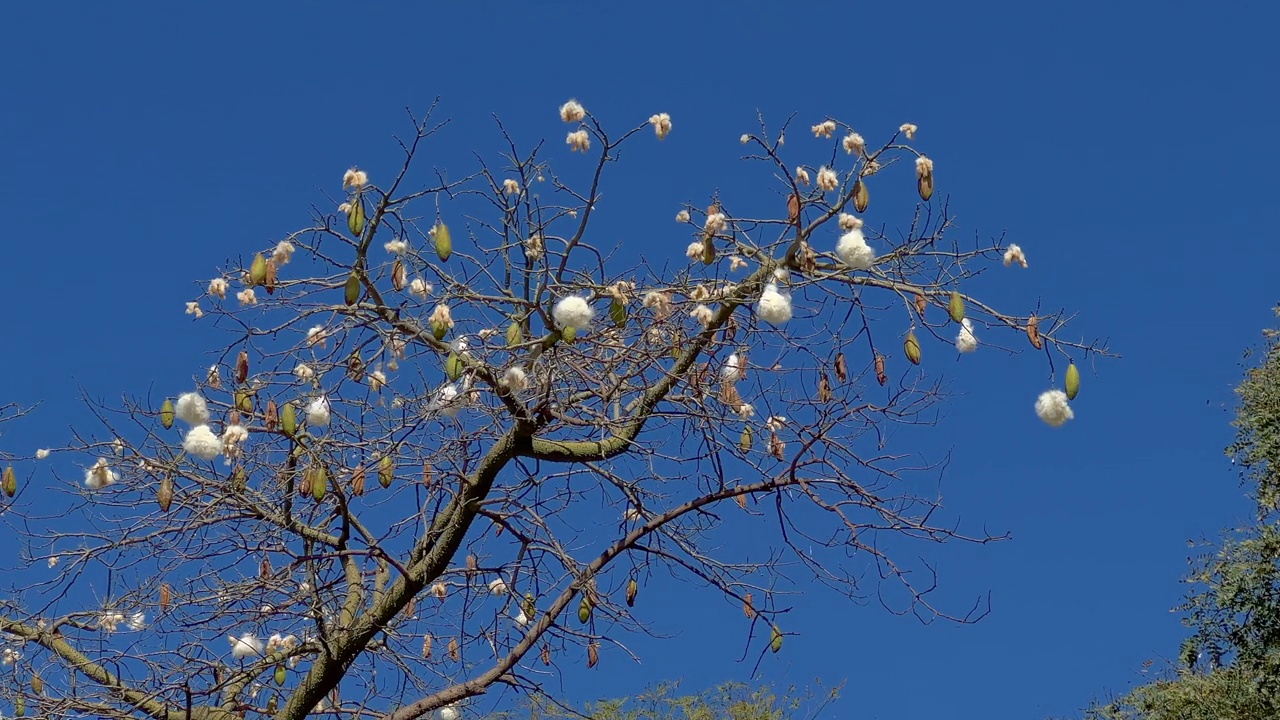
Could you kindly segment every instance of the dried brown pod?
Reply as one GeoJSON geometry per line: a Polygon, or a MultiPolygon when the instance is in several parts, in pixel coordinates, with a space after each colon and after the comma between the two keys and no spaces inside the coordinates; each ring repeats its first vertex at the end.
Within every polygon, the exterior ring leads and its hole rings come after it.
{"type": "Polygon", "coordinates": [[[816,253],[807,242],[801,242],[797,255],[797,260],[801,270],[807,273],[815,272],[817,257],[816,253]]]}
{"type": "Polygon", "coordinates": [[[273,569],[268,556],[264,556],[260,563],[260,579],[265,580],[269,578],[273,573],[273,569]]]}
{"type": "Polygon", "coordinates": [[[172,601],[172,591],[170,587],[167,583],[162,583],[159,589],[159,607],[162,612],[166,611],[169,607],[172,601]]]}
{"type": "Polygon", "coordinates": [[[793,192],[788,199],[788,222],[796,227],[797,234],[801,229],[801,200],[798,193],[793,192]]]}
{"type": "Polygon", "coordinates": [[[917,292],[914,297],[915,306],[919,314],[923,317],[926,311],[928,304],[927,300],[924,294],[917,292]]]}
{"type": "Polygon", "coordinates": [[[777,460],[781,461],[785,460],[785,445],[776,432],[771,432],[770,440],[769,444],[770,452],[777,460]]]}
{"type": "Polygon", "coordinates": [[[422,482],[424,486],[430,486],[432,482],[433,476],[431,465],[428,463],[424,463],[422,473],[422,482]]]}
{"type": "Polygon", "coordinates": [[[550,649],[548,645],[543,645],[541,652],[541,659],[545,667],[546,666],[550,666],[551,662],[551,653],[550,649]]]}
{"type": "Polygon", "coordinates": [[[878,383],[882,386],[886,384],[887,380],[887,376],[885,370],[885,359],[883,355],[877,354],[874,363],[876,376],[878,383]]]}
{"type": "Polygon", "coordinates": [[[460,647],[456,638],[451,638],[448,647],[448,654],[451,660],[457,662],[460,658],[460,647]]]}
{"type": "Polygon", "coordinates": [[[267,260],[263,284],[268,294],[273,294],[278,280],[278,269],[273,260],[267,260]]]}
{"type": "Polygon", "coordinates": [[[597,642],[593,641],[588,644],[587,650],[588,662],[587,664],[589,668],[593,668],[598,663],[599,657],[598,648],[599,646],[597,642]]]}
{"type": "Polygon", "coordinates": [[[243,384],[247,379],[249,372],[249,359],[247,351],[241,350],[238,355],[236,365],[236,381],[243,384]]]}
{"type": "Polygon", "coordinates": [[[157,492],[157,501],[162,511],[166,513],[170,509],[174,493],[172,478],[166,474],[162,479],[157,492]]]}
{"type": "Polygon", "coordinates": [[[466,566],[468,571],[474,572],[478,570],[478,557],[472,553],[467,555],[466,560],[466,566]]]}
{"type": "Polygon", "coordinates": [[[1042,349],[1043,345],[1038,329],[1039,320],[1034,314],[1027,320],[1026,333],[1031,343],[1037,350],[1042,349]]]}
{"type": "Polygon", "coordinates": [[[756,618],[756,611],[753,604],[753,597],[752,593],[747,593],[743,599],[743,613],[748,620],[756,618]]]}
{"type": "Polygon", "coordinates": [[[743,401],[734,383],[728,382],[722,382],[721,387],[720,400],[727,406],[736,412],[742,405],[743,401]]]}
{"type": "Polygon", "coordinates": [[[423,658],[430,658],[432,653],[433,645],[433,636],[430,634],[425,634],[423,639],[422,654],[423,658]]]}
{"type": "Polygon", "coordinates": [[[819,402],[826,403],[830,401],[832,396],[830,381],[825,373],[820,373],[817,392],[819,402]]]}
{"type": "Polygon", "coordinates": [[[848,378],[846,358],[843,352],[838,352],[835,358],[834,365],[834,372],[839,382],[845,382],[848,378]]]}
{"type": "Polygon", "coordinates": [[[735,501],[744,511],[747,507],[747,503],[746,494],[744,493],[742,494],[738,494],[734,496],[735,501]]]}
{"type": "Polygon", "coordinates": [[[404,617],[409,618],[413,618],[415,614],[416,608],[416,598],[410,598],[410,599],[405,608],[404,613],[404,617]]]}
{"type": "Polygon", "coordinates": [[[278,410],[274,400],[268,400],[265,411],[264,420],[265,429],[269,432],[274,431],[278,424],[279,419],[278,414],[278,410]]]}
{"type": "Polygon", "coordinates": [[[853,195],[854,206],[857,212],[864,213],[869,205],[869,194],[865,183],[860,178],[854,182],[853,195]]]}
{"type": "Polygon", "coordinates": [[[366,476],[366,471],[363,465],[357,465],[352,472],[352,494],[355,496],[360,496],[364,493],[366,476]]]}
{"type": "Polygon", "coordinates": [[[391,276],[392,276],[392,283],[394,290],[398,292],[403,290],[407,283],[407,273],[403,263],[398,257],[393,264],[391,276]]]}

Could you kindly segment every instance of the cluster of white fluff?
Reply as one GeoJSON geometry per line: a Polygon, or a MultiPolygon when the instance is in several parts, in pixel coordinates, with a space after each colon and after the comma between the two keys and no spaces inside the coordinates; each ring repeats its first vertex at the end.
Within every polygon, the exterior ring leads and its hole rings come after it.
{"type": "Polygon", "coordinates": [[[190,429],[183,441],[183,448],[186,453],[207,461],[216,458],[223,450],[223,444],[218,435],[212,431],[208,425],[200,424],[190,429]]]}
{"type": "Polygon", "coordinates": [[[326,396],[321,395],[310,402],[306,409],[307,425],[319,427],[328,425],[331,420],[331,406],[326,396]]]}
{"type": "Polygon", "coordinates": [[[175,416],[179,419],[193,426],[206,424],[209,420],[210,414],[206,400],[197,392],[189,392],[179,396],[174,408],[175,416]]]}
{"type": "Polygon", "coordinates": [[[876,254],[866,241],[860,221],[841,236],[837,244],[836,251],[837,255],[845,265],[855,270],[868,270],[874,265],[876,254]]]}
{"type": "Polygon", "coordinates": [[[973,331],[973,325],[972,320],[966,317],[961,320],[961,329],[956,338],[955,343],[957,350],[963,353],[967,353],[975,351],[978,346],[978,341],[973,331]]]}
{"type": "Polygon", "coordinates": [[[1065,392],[1057,389],[1052,389],[1042,393],[1038,398],[1035,405],[1036,412],[1042,421],[1053,427],[1059,427],[1074,418],[1074,413],[1070,406],[1065,392]]]}
{"type": "Polygon", "coordinates": [[[756,310],[759,317],[766,322],[775,326],[784,324],[790,320],[793,315],[792,304],[790,294],[780,291],[775,283],[770,282],[766,285],[758,302],[756,310]]]}
{"type": "Polygon", "coordinates": [[[553,316],[557,324],[562,327],[571,327],[577,330],[588,330],[594,318],[594,311],[584,298],[577,296],[568,296],[558,301],[553,308],[553,316]]]}
{"type": "Polygon", "coordinates": [[[722,370],[722,377],[725,382],[733,383],[741,380],[744,374],[743,361],[738,353],[733,353],[728,358],[722,370]]]}
{"type": "Polygon", "coordinates": [[[84,483],[86,487],[93,490],[97,490],[116,483],[119,478],[118,474],[108,466],[107,460],[103,458],[99,458],[92,467],[86,470],[84,483]]]}

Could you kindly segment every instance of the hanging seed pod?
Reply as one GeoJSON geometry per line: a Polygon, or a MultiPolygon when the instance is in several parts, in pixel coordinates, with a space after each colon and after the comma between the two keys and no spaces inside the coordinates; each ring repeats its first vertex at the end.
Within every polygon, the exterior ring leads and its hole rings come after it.
{"type": "Polygon", "coordinates": [[[522,610],[528,621],[532,622],[535,618],[537,613],[536,603],[536,599],[532,593],[525,592],[523,599],[522,610]]]}
{"type": "Polygon", "coordinates": [[[919,194],[922,200],[927,202],[932,196],[934,189],[933,166],[932,161],[921,154],[916,162],[917,185],[919,194]]]}
{"type": "Polygon", "coordinates": [[[965,305],[962,296],[956,291],[951,291],[948,307],[948,314],[954,323],[961,323],[965,316],[965,305]]]}
{"type": "Polygon", "coordinates": [[[434,338],[441,341],[447,334],[450,328],[447,323],[439,322],[432,322],[432,332],[434,338]]]}
{"type": "Polygon", "coordinates": [[[743,401],[734,383],[728,382],[722,382],[721,387],[720,398],[723,403],[730,408],[736,411],[743,403],[743,401]]]}
{"type": "Polygon", "coordinates": [[[239,493],[244,491],[247,486],[247,475],[243,467],[236,467],[233,471],[230,478],[230,488],[232,492],[239,493]]]}
{"type": "Polygon", "coordinates": [[[312,497],[317,502],[323,501],[327,490],[328,480],[326,469],[323,465],[314,466],[311,490],[312,497]]]}
{"type": "Polygon", "coordinates": [[[839,382],[844,382],[848,379],[847,365],[845,355],[842,351],[837,353],[834,363],[834,372],[839,382]]]}
{"type": "Polygon", "coordinates": [[[428,487],[432,484],[433,476],[431,465],[424,462],[422,470],[422,482],[424,486],[428,487]]]}
{"type": "Polygon", "coordinates": [[[344,303],[348,306],[353,306],[359,301],[361,293],[361,284],[359,276],[354,269],[350,274],[344,286],[344,303]]]}
{"type": "Polygon", "coordinates": [[[442,222],[438,222],[435,228],[434,237],[435,248],[437,255],[442,262],[447,261],[452,253],[452,244],[450,232],[447,226],[442,222]]]}
{"type": "Polygon", "coordinates": [[[584,594],[580,602],[578,610],[578,618],[580,622],[584,624],[588,623],[591,618],[593,608],[590,600],[588,596],[584,594]]]}
{"type": "Polygon", "coordinates": [[[460,649],[459,644],[456,638],[451,638],[448,647],[448,654],[451,660],[457,662],[460,658],[460,649]]]}
{"type": "Polygon", "coordinates": [[[293,437],[297,429],[296,413],[292,402],[286,402],[281,412],[281,428],[286,436],[293,437]]]}
{"type": "Polygon", "coordinates": [[[277,284],[278,278],[278,268],[273,260],[268,260],[266,266],[266,271],[263,284],[268,294],[273,294],[277,284]]]}
{"type": "Polygon", "coordinates": [[[172,592],[170,586],[166,583],[162,583],[159,589],[159,597],[158,604],[161,612],[166,611],[172,602],[172,592]]]}
{"type": "MultiPolygon", "coordinates": [[[[278,710],[278,701],[277,696],[273,695],[268,698],[266,705],[266,711],[269,716],[273,716],[278,710]]],[[[279,680],[280,684],[283,684],[283,680],[279,680]]],[[[277,675],[277,677],[282,677],[281,675],[277,675]]]]}
{"type": "Polygon", "coordinates": [[[13,466],[7,466],[3,472],[3,477],[2,484],[4,494],[11,498],[15,496],[17,488],[16,476],[13,466]]]}
{"type": "Polygon", "coordinates": [[[157,501],[160,507],[163,512],[168,512],[171,506],[174,493],[172,478],[166,474],[161,480],[157,493],[157,501]]]}
{"type": "Polygon", "coordinates": [[[237,410],[246,414],[251,414],[253,410],[253,405],[252,396],[250,392],[246,390],[236,390],[234,393],[234,405],[237,410]]]}
{"type": "Polygon", "coordinates": [[[830,401],[832,397],[831,386],[828,378],[825,373],[820,373],[820,376],[818,386],[818,400],[822,403],[826,403],[830,401]]]}
{"type": "Polygon", "coordinates": [[[404,616],[410,619],[415,619],[416,601],[416,597],[411,597],[405,607],[404,616]]]}
{"type": "Polygon", "coordinates": [[[403,290],[407,283],[407,272],[401,259],[397,258],[393,263],[391,276],[393,289],[398,292],[403,290]]]}
{"type": "Polygon", "coordinates": [[[796,228],[798,234],[801,230],[801,199],[798,193],[794,192],[789,196],[788,203],[788,222],[796,228]]]}
{"type": "Polygon", "coordinates": [[[24,717],[26,713],[25,699],[23,695],[18,695],[14,701],[14,716],[18,718],[24,717]]]}
{"type": "Polygon", "coordinates": [[[576,340],[577,329],[572,326],[568,326],[561,329],[561,339],[567,344],[571,344],[576,340]]]}
{"type": "Polygon", "coordinates": [[[264,555],[260,563],[260,580],[268,580],[273,574],[273,568],[270,562],[269,557],[264,555]]]}
{"type": "Polygon", "coordinates": [[[921,360],[921,349],[917,339],[913,331],[910,330],[904,342],[904,350],[907,357],[912,364],[919,365],[921,360]]]}
{"type": "Polygon", "coordinates": [[[366,472],[363,465],[358,465],[353,469],[352,476],[352,495],[359,496],[363,495],[365,487],[365,480],[366,472]]]}
{"type": "Polygon", "coordinates": [[[885,371],[885,359],[883,355],[877,354],[875,358],[874,365],[877,380],[880,385],[883,386],[887,383],[887,375],[885,371]]]}
{"type": "Polygon", "coordinates": [[[466,558],[466,567],[468,571],[473,573],[478,570],[478,559],[476,555],[472,553],[469,553],[466,558]]]}
{"type": "Polygon", "coordinates": [[[853,198],[855,210],[859,213],[864,213],[869,205],[869,194],[865,183],[860,178],[855,181],[853,192],[853,198]]]}
{"type": "Polygon", "coordinates": [[[551,654],[550,649],[548,645],[543,645],[541,652],[541,659],[545,667],[546,666],[550,666],[551,662],[551,654]]]}
{"type": "Polygon", "coordinates": [[[751,620],[755,618],[757,614],[753,604],[753,593],[747,593],[743,599],[743,612],[745,617],[749,620],[751,620]]]}
{"type": "Polygon", "coordinates": [[[365,225],[365,213],[362,198],[358,195],[351,201],[347,217],[349,231],[357,238],[361,236],[365,225]]]}
{"type": "MultiPolygon", "coordinates": [[[[283,686],[286,680],[287,672],[284,664],[278,664],[274,671],[274,680],[278,686],[283,686]]],[[[272,699],[275,699],[273,695],[272,699]]]]}
{"type": "Polygon", "coordinates": [[[638,591],[638,582],[632,577],[628,582],[626,590],[626,603],[628,607],[633,607],[638,591]]]}
{"type": "Polygon", "coordinates": [[[211,389],[217,390],[221,388],[221,377],[219,367],[216,365],[212,365],[207,374],[207,383],[211,389]]]}
{"type": "Polygon", "coordinates": [[[508,327],[505,334],[506,342],[508,348],[514,348],[520,345],[523,341],[523,335],[521,325],[514,320],[508,327]]]}
{"type": "Polygon", "coordinates": [[[914,296],[914,305],[919,315],[923,318],[927,308],[928,304],[926,297],[921,293],[917,292],[914,296]]]}
{"type": "Polygon", "coordinates": [[[389,488],[394,478],[394,464],[392,458],[388,455],[383,455],[379,461],[378,468],[378,476],[380,485],[384,488],[389,488]]]}
{"type": "Polygon", "coordinates": [[[446,359],[445,368],[447,377],[451,381],[456,381],[462,374],[465,367],[457,353],[451,352],[446,359]]]}
{"type": "Polygon", "coordinates": [[[446,585],[441,582],[435,582],[431,588],[431,594],[438,599],[442,601],[446,599],[448,590],[446,585]]]}
{"type": "Polygon", "coordinates": [[[278,409],[273,399],[269,399],[265,410],[264,419],[264,423],[265,429],[269,432],[273,432],[277,428],[279,420],[278,409]]]}
{"type": "Polygon", "coordinates": [[[1034,314],[1027,320],[1026,333],[1033,347],[1038,350],[1043,348],[1043,344],[1038,329],[1039,320],[1034,314]]]}
{"type": "Polygon", "coordinates": [[[587,650],[588,662],[588,668],[593,668],[598,662],[599,658],[598,647],[598,643],[594,641],[588,644],[587,650]]]}
{"type": "Polygon", "coordinates": [[[1072,361],[1068,367],[1065,374],[1065,391],[1068,399],[1073,400],[1077,397],[1080,387],[1080,374],[1078,368],[1072,361]]]}
{"type": "Polygon", "coordinates": [[[173,402],[170,399],[166,398],[161,407],[159,415],[163,429],[171,429],[174,423],[175,413],[173,402]]]}
{"type": "Polygon", "coordinates": [[[751,449],[753,444],[753,431],[749,426],[744,428],[740,436],[739,443],[739,449],[744,454],[748,453],[751,449]]]}
{"type": "Polygon", "coordinates": [[[39,674],[33,672],[30,683],[33,693],[37,695],[43,695],[44,683],[39,674]]]}
{"type": "Polygon", "coordinates": [[[247,351],[241,350],[238,355],[236,365],[236,383],[242,383],[246,382],[249,372],[249,359],[247,351]]]}
{"type": "Polygon", "coordinates": [[[747,499],[745,494],[738,494],[733,497],[735,501],[743,510],[747,509],[747,499]]]}
{"type": "Polygon", "coordinates": [[[425,634],[423,639],[422,654],[423,658],[430,658],[433,647],[433,638],[431,634],[425,634]]]}
{"type": "Polygon", "coordinates": [[[772,628],[770,646],[771,651],[776,654],[781,650],[783,642],[783,636],[779,628],[774,624],[772,628]]]}
{"type": "Polygon", "coordinates": [[[314,481],[314,474],[312,468],[307,468],[302,474],[298,486],[298,491],[300,495],[305,496],[311,494],[312,489],[312,485],[314,481]]]}
{"type": "Polygon", "coordinates": [[[249,285],[254,286],[263,284],[265,280],[267,271],[266,264],[266,259],[262,253],[257,253],[252,261],[249,273],[249,285]]]}
{"type": "Polygon", "coordinates": [[[626,305],[614,299],[611,303],[609,309],[609,317],[619,329],[625,327],[628,317],[628,313],[626,305]]]}
{"type": "Polygon", "coordinates": [[[780,438],[776,432],[771,432],[770,435],[769,447],[771,455],[780,461],[785,461],[785,444],[780,438]]]}
{"type": "Polygon", "coordinates": [[[700,258],[705,265],[713,265],[716,259],[716,251],[714,241],[713,233],[708,232],[704,237],[702,243],[703,246],[700,258]]]}

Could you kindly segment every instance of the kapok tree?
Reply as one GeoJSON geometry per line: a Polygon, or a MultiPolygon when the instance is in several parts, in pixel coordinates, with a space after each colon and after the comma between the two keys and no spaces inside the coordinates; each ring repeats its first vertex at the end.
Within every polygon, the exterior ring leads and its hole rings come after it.
{"type": "Polygon", "coordinates": [[[767,206],[716,195],[680,209],[627,208],[676,216],[668,238],[654,238],[637,258],[592,231],[613,210],[601,200],[623,145],[664,140],[673,126],[665,113],[615,136],[574,100],[562,106],[567,152],[522,149],[502,130],[506,150],[457,180],[414,172],[418,157],[448,129],[428,112],[401,143],[403,162],[384,173],[352,168],[340,177],[343,193],[306,227],[219,272],[186,312],[227,334],[213,365],[196,373],[194,385],[93,410],[99,425],[52,452],[75,458],[83,477],[20,461],[15,495],[3,509],[24,542],[22,583],[0,601],[0,631],[6,644],[2,699],[43,717],[300,718],[314,711],[409,720],[436,711],[449,720],[495,686],[536,694],[548,675],[571,666],[624,661],[626,636],[647,631],[645,586],[672,576],[743,609],[745,645],[757,658],[784,645],[786,598],[776,582],[795,570],[851,598],[879,595],[889,610],[970,623],[986,611],[981,602],[958,614],[932,605],[933,570],[901,558],[900,547],[912,541],[991,541],[933,522],[936,500],[913,492],[903,478],[929,466],[890,439],[894,425],[926,425],[942,394],[928,355],[977,350],[980,336],[1008,331],[1066,385],[1040,394],[1034,409],[1051,426],[1069,421],[1080,378],[1071,361],[1106,349],[1064,337],[1065,314],[1000,311],[965,292],[966,281],[989,265],[1027,266],[1021,248],[998,241],[967,249],[951,238],[947,205],[934,198],[934,163],[914,146],[915,126],[905,124],[876,147],[836,119],[822,120],[794,150],[764,126],[740,139],[778,201],[767,206]],[[913,217],[891,238],[869,198],[871,191],[920,195],[913,217]],[[24,502],[24,486],[38,476],[76,493],[73,510],[52,512],[24,502]],[[585,186],[564,181],[560,167],[591,166],[585,186]],[[752,541],[771,552],[746,559],[752,541]]]}

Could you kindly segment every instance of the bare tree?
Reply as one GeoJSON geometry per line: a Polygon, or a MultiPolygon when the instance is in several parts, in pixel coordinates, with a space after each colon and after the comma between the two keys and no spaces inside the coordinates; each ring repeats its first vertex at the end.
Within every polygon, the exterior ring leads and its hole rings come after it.
{"type": "MultiPolygon", "coordinates": [[[[208,282],[204,295],[187,308],[200,323],[214,323],[231,337],[193,387],[166,397],[127,397],[119,407],[89,403],[101,427],[83,431],[59,451],[87,457],[84,478],[71,477],[73,509],[56,511],[22,503],[22,493],[4,510],[23,542],[21,580],[0,604],[0,626],[12,671],[3,675],[0,694],[44,717],[300,718],[312,712],[409,720],[442,708],[442,718],[456,718],[460,702],[499,686],[534,694],[564,664],[608,662],[630,635],[650,631],[642,612],[646,584],[665,573],[717,594],[745,614],[745,653],[777,652],[785,639],[786,594],[773,591],[785,572],[815,580],[851,598],[879,598],[886,609],[970,623],[987,611],[982,600],[957,613],[934,606],[932,569],[900,548],[915,541],[989,541],[934,520],[937,498],[911,488],[911,474],[942,467],[909,451],[911,426],[929,426],[943,394],[928,355],[975,349],[982,336],[989,352],[1012,350],[1029,341],[1052,374],[1070,358],[1107,353],[1099,344],[1064,338],[1065,313],[1007,314],[964,292],[967,281],[990,265],[1026,265],[1018,247],[997,241],[969,248],[952,238],[948,205],[933,198],[933,163],[912,146],[915,127],[906,124],[879,147],[832,119],[811,127],[828,157],[821,168],[784,162],[786,128],[741,136],[762,182],[777,182],[777,207],[739,206],[728,196],[679,208],[671,235],[645,246],[637,263],[593,231],[594,222],[610,210],[601,199],[624,143],[658,143],[672,130],[666,114],[612,135],[575,101],[562,106],[568,152],[552,162],[543,146],[520,149],[499,122],[506,149],[462,179],[414,171],[428,145],[448,134],[432,107],[402,142],[403,165],[385,181],[353,168],[342,178],[345,196],[315,212],[314,222],[208,282]],[[870,191],[920,195],[916,211],[895,237],[862,222],[870,191]],[[584,188],[561,180],[556,167],[590,162],[594,169],[584,188]],[[725,544],[726,533],[753,524],[752,537],[725,544]],[[1013,341],[1002,350],[986,341],[1001,332],[1013,341]],[[762,557],[735,549],[749,545],[770,550],[762,557]]],[[[1071,418],[1064,394],[1048,391],[1036,410],[1052,425],[1071,418]]]]}

